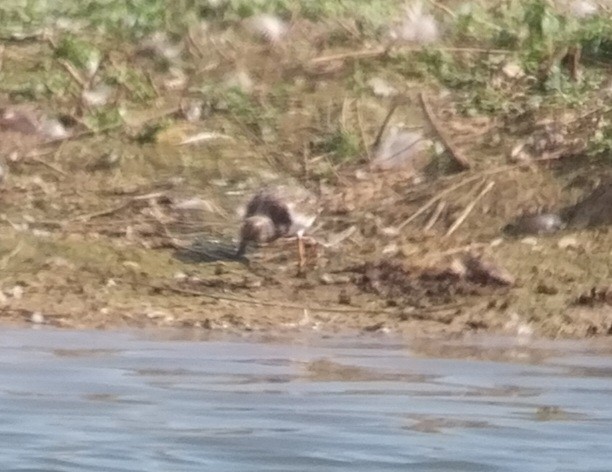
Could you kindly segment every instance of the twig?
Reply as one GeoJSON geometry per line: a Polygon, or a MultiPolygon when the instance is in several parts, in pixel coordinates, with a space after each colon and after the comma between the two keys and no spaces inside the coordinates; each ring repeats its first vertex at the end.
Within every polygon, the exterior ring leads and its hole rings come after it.
{"type": "Polygon", "coordinates": [[[612,107],[608,106],[601,106],[594,109],[588,111],[569,120],[564,122],[564,125],[571,125],[577,122],[582,121],[591,116],[600,113],[602,116],[612,110],[612,107]]]}
{"type": "MultiPolygon", "coordinates": [[[[358,51],[351,51],[325,56],[321,56],[317,58],[311,59],[310,63],[313,65],[347,59],[358,59],[363,58],[378,57],[386,55],[391,50],[388,48],[378,47],[380,48],[366,49],[358,51]]],[[[473,48],[463,48],[451,47],[449,48],[440,48],[437,50],[448,52],[459,52],[485,54],[510,54],[514,51],[499,49],[473,48]]],[[[421,46],[416,47],[404,46],[400,46],[396,49],[409,52],[412,51],[416,52],[424,50],[421,46]]]]}
{"type": "Polygon", "coordinates": [[[201,132],[191,136],[185,138],[177,145],[181,146],[193,144],[199,144],[199,143],[216,139],[227,139],[231,140],[233,137],[226,135],[214,131],[212,132],[201,132]]]}
{"type": "Polygon", "coordinates": [[[140,201],[153,199],[154,198],[158,198],[166,194],[164,192],[154,192],[146,194],[131,197],[130,199],[117,206],[108,209],[90,213],[78,215],[72,218],[65,220],[65,222],[83,221],[87,221],[91,219],[110,215],[118,212],[128,207],[132,204],[140,201]]]}
{"type": "Polygon", "coordinates": [[[491,190],[495,183],[494,181],[490,181],[483,189],[467,206],[461,214],[449,229],[445,235],[447,237],[454,233],[457,228],[461,225],[472,211],[479,200],[481,199],[491,190]]]}
{"type": "Polygon", "coordinates": [[[347,120],[348,122],[347,116],[349,104],[349,100],[348,97],[345,97],[342,103],[341,110],[340,120],[340,124],[342,131],[346,132],[347,130],[347,120]]]}
{"type": "Polygon", "coordinates": [[[448,151],[456,163],[464,170],[468,169],[472,166],[469,161],[462,152],[455,147],[445,131],[443,131],[441,126],[431,110],[423,92],[418,94],[426,117],[442,143],[448,151]]]}
{"type": "Polygon", "coordinates": [[[63,59],[58,59],[58,63],[63,67],[78,85],[83,89],[86,87],[87,83],[80,75],[72,65],[67,61],[63,59]]]}
{"type": "Polygon", "coordinates": [[[153,192],[145,194],[132,196],[132,200],[135,201],[140,201],[144,200],[157,199],[161,197],[167,196],[166,192],[162,191],[156,191],[158,192],[153,192]]]}
{"type": "MultiPolygon", "coordinates": [[[[470,183],[483,177],[509,171],[525,165],[525,163],[518,163],[505,165],[479,172],[467,177],[462,181],[442,191],[430,199],[412,215],[400,224],[397,228],[400,230],[430,208],[435,203],[450,193],[470,183]]],[[[535,164],[553,161],[560,159],[558,155],[553,155],[529,161],[530,164],[535,164]]]]}
{"type": "Polygon", "coordinates": [[[456,14],[451,9],[446,6],[439,3],[433,0],[428,0],[431,5],[443,11],[447,14],[452,18],[456,18],[456,14]]]}
{"type": "Polygon", "coordinates": [[[31,42],[43,40],[47,40],[47,32],[40,30],[42,31],[36,31],[29,33],[19,32],[9,33],[5,35],[0,36],[0,41],[4,43],[13,42],[19,43],[22,42],[31,42]]]}
{"type": "Polygon", "coordinates": [[[377,149],[390,120],[395,112],[400,103],[397,99],[392,102],[391,106],[380,127],[373,144],[372,145],[372,149],[375,150],[377,149]]]}
{"type": "Polygon", "coordinates": [[[30,152],[24,156],[25,159],[29,159],[31,158],[47,156],[47,155],[56,153],[58,149],[52,148],[47,148],[49,149],[37,150],[30,152]]]}
{"type": "Polygon", "coordinates": [[[96,212],[85,214],[78,215],[74,217],[67,220],[68,222],[75,221],[87,221],[91,219],[110,215],[118,212],[130,206],[135,200],[132,199],[128,201],[123,203],[122,204],[112,208],[96,212]]]}
{"type": "Polygon", "coordinates": [[[339,60],[364,58],[373,57],[383,56],[388,52],[388,48],[379,47],[379,48],[370,49],[366,49],[359,51],[353,51],[331,55],[318,57],[311,60],[310,63],[313,65],[339,60]]]}
{"type": "Polygon", "coordinates": [[[442,212],[446,206],[446,202],[444,200],[440,200],[430,219],[426,224],[424,227],[424,231],[429,231],[437,221],[439,218],[442,212]]]}
{"type": "Polygon", "coordinates": [[[15,248],[8,254],[1,259],[0,264],[0,269],[3,270],[5,269],[12,258],[13,258],[22,250],[23,246],[23,242],[21,239],[17,244],[15,248]]]}
{"type": "Polygon", "coordinates": [[[358,125],[360,132],[362,143],[363,146],[367,155],[368,161],[372,160],[371,152],[367,142],[365,131],[363,124],[363,120],[360,107],[358,102],[356,102],[356,113],[358,125]]]}
{"type": "Polygon", "coordinates": [[[341,20],[342,19],[337,19],[333,22],[338,25],[351,36],[353,37],[353,39],[357,40],[361,39],[362,35],[358,32],[354,26],[352,27],[346,24],[346,22],[341,20]]]}
{"type": "Polygon", "coordinates": [[[68,174],[58,167],[39,158],[38,157],[30,156],[27,160],[23,161],[27,164],[28,163],[35,163],[44,166],[57,173],[67,178],[68,174]]]}
{"type": "Polygon", "coordinates": [[[467,179],[444,190],[429,200],[423,206],[407,219],[398,226],[399,231],[400,230],[430,208],[434,204],[450,193],[472,182],[481,178],[481,174],[477,174],[467,178],[467,179]]]}
{"type": "Polygon", "coordinates": [[[195,39],[193,34],[193,30],[189,29],[187,34],[188,46],[189,47],[190,46],[196,51],[196,55],[197,55],[199,59],[201,59],[205,57],[204,51],[200,48],[200,46],[195,39]]]}

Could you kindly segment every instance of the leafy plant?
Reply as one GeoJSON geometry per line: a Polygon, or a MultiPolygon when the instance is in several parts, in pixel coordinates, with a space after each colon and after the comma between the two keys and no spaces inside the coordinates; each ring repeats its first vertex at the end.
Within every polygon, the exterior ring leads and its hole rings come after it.
{"type": "Polygon", "coordinates": [[[340,163],[354,158],[359,155],[360,147],[359,137],[354,133],[340,129],[336,129],[325,135],[318,138],[313,144],[313,152],[329,154],[335,163],[340,163]]]}
{"type": "Polygon", "coordinates": [[[99,50],[89,43],[73,35],[65,35],[59,42],[55,50],[55,57],[66,59],[79,68],[87,68],[91,62],[98,60],[100,56],[99,50]]]}

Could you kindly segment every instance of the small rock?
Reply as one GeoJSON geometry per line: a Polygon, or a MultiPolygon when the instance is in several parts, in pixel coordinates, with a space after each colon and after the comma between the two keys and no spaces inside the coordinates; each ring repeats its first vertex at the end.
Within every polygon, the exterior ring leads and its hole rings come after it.
{"type": "Polygon", "coordinates": [[[149,319],[153,320],[157,319],[164,318],[168,315],[167,314],[160,311],[154,311],[146,313],[146,317],[149,319]]]}
{"type": "Polygon", "coordinates": [[[21,285],[17,285],[12,288],[11,293],[12,298],[16,300],[22,300],[24,291],[22,286],[21,285]]]}
{"type": "Polygon", "coordinates": [[[557,246],[561,249],[576,249],[579,247],[579,243],[577,239],[573,236],[565,236],[558,241],[557,246]]]}
{"type": "Polygon", "coordinates": [[[530,161],[532,157],[526,150],[526,143],[522,142],[513,147],[508,156],[508,161],[512,163],[522,163],[530,161]]]}
{"type": "Polygon", "coordinates": [[[38,312],[33,312],[30,317],[30,322],[34,323],[35,324],[44,324],[45,322],[45,318],[42,313],[38,312]]]}
{"type": "Polygon", "coordinates": [[[368,81],[367,85],[372,89],[372,93],[377,97],[386,98],[391,97],[397,95],[398,91],[396,89],[383,79],[379,77],[374,77],[368,81]]]}
{"type": "Polygon", "coordinates": [[[196,122],[200,120],[202,116],[203,104],[202,100],[192,100],[182,105],[181,110],[183,116],[187,121],[192,122],[196,122]]]}
{"type": "Polygon", "coordinates": [[[253,91],[255,85],[253,80],[247,72],[243,70],[239,70],[229,74],[225,76],[224,82],[224,86],[229,89],[237,89],[242,92],[247,94],[253,91]]]}
{"type": "Polygon", "coordinates": [[[365,327],[364,326],[363,331],[368,332],[375,332],[379,331],[384,330],[384,322],[380,322],[373,324],[365,327]]]}
{"type": "Polygon", "coordinates": [[[212,213],[216,213],[219,209],[209,200],[205,200],[199,197],[193,197],[186,199],[180,200],[172,204],[172,208],[179,210],[197,210],[204,211],[212,213]]]}
{"type": "Polygon", "coordinates": [[[526,245],[535,246],[539,243],[538,242],[537,238],[533,237],[528,237],[521,239],[521,243],[526,245]]]}
{"type": "Polygon", "coordinates": [[[322,273],[319,279],[321,283],[326,285],[343,284],[349,283],[351,279],[348,275],[340,274],[336,274],[322,273]]]}
{"type": "Polygon", "coordinates": [[[101,107],[107,104],[112,96],[113,90],[109,85],[102,84],[92,89],[87,89],[82,92],[82,99],[83,103],[89,107],[94,108],[101,107]]]}
{"type": "Polygon", "coordinates": [[[179,44],[173,44],[170,40],[165,32],[156,32],[144,40],[140,45],[138,49],[138,54],[145,56],[161,58],[167,61],[172,61],[178,58],[182,51],[182,46],[179,44]]]}
{"type": "Polygon", "coordinates": [[[56,268],[74,269],[75,268],[74,264],[69,261],[65,258],[58,256],[54,256],[46,259],[44,264],[49,267],[56,268]]]}
{"type": "Polygon", "coordinates": [[[339,293],[338,298],[338,303],[342,305],[350,305],[351,303],[351,298],[347,290],[346,289],[342,289],[339,293]]]}
{"type": "Polygon", "coordinates": [[[504,241],[503,238],[496,238],[489,243],[490,247],[495,247],[499,246],[504,243],[502,242],[504,241]]]}
{"type": "Polygon", "coordinates": [[[167,90],[179,90],[183,89],[186,85],[188,79],[186,74],[180,69],[176,67],[170,68],[166,77],[164,80],[164,88],[167,90]]]}
{"type": "Polygon", "coordinates": [[[399,228],[395,227],[386,227],[381,230],[381,234],[386,236],[393,237],[398,236],[401,232],[399,228]]]}
{"type": "Polygon", "coordinates": [[[467,276],[468,278],[480,283],[497,285],[510,286],[515,285],[515,277],[508,271],[496,263],[478,256],[468,255],[462,260],[467,270],[467,276]]]}
{"type": "Polygon", "coordinates": [[[115,168],[119,166],[121,162],[121,155],[119,152],[112,150],[114,151],[106,152],[103,154],[91,164],[88,166],[88,170],[92,171],[96,171],[107,170],[115,168]]]}
{"type": "Polygon", "coordinates": [[[136,270],[140,269],[140,265],[136,262],[132,261],[126,261],[122,263],[123,266],[129,269],[136,270]]]}
{"type": "Polygon", "coordinates": [[[539,214],[530,214],[521,216],[512,223],[507,225],[504,229],[505,232],[512,235],[529,234],[535,234],[539,235],[544,234],[551,234],[564,228],[565,224],[559,215],[552,213],[541,213],[539,214]]]}
{"type": "Polygon", "coordinates": [[[395,243],[390,243],[382,249],[382,254],[389,256],[390,255],[395,255],[399,253],[400,251],[400,247],[395,243]]]}
{"type": "Polygon", "coordinates": [[[533,328],[528,324],[523,321],[519,314],[515,312],[511,312],[509,315],[509,320],[505,323],[504,327],[505,331],[514,332],[519,339],[523,337],[525,342],[529,340],[524,338],[530,338],[533,334],[533,328]]]}
{"type": "Polygon", "coordinates": [[[250,289],[261,288],[263,285],[263,281],[260,279],[252,279],[250,280],[246,280],[244,283],[245,287],[250,289]]]}
{"type": "Polygon", "coordinates": [[[281,41],[288,31],[288,27],[285,22],[278,17],[270,14],[260,14],[252,17],[247,20],[247,28],[252,34],[260,36],[263,39],[271,43],[277,43],[281,41]]]}
{"type": "Polygon", "coordinates": [[[357,169],[354,174],[356,179],[359,180],[366,180],[370,179],[370,173],[363,169],[357,169]]]}
{"type": "Polygon", "coordinates": [[[65,139],[70,136],[69,132],[59,120],[55,119],[45,119],[41,121],[38,129],[39,133],[46,137],[51,139],[58,140],[65,139]]]}
{"type": "Polygon", "coordinates": [[[543,282],[539,283],[536,289],[536,292],[540,294],[551,295],[555,295],[559,292],[558,288],[547,284],[543,282]]]}
{"type": "Polygon", "coordinates": [[[502,67],[502,71],[505,76],[510,79],[517,79],[523,76],[524,74],[523,68],[518,64],[513,62],[509,62],[502,67]]]}
{"type": "Polygon", "coordinates": [[[451,262],[448,267],[448,273],[456,277],[460,278],[464,278],[467,274],[467,270],[466,266],[463,261],[458,258],[454,258],[451,262]]]}
{"type": "Polygon", "coordinates": [[[53,236],[53,234],[51,231],[43,230],[35,228],[36,229],[32,229],[31,234],[34,236],[41,238],[49,238],[53,236]]]}
{"type": "Polygon", "coordinates": [[[530,337],[533,335],[534,331],[532,327],[530,325],[526,324],[520,324],[517,328],[516,332],[517,336],[526,337],[530,337]]]}

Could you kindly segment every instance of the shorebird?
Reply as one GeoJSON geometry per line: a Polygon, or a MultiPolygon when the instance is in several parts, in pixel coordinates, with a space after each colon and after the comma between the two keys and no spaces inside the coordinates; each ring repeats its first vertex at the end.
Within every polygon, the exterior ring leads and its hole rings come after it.
{"type": "Polygon", "coordinates": [[[241,257],[245,252],[249,243],[269,243],[280,238],[297,237],[299,264],[300,270],[305,264],[304,233],[312,226],[320,211],[317,200],[311,193],[298,186],[276,186],[274,187],[266,187],[256,192],[249,200],[245,209],[240,234],[237,256],[241,257]]]}

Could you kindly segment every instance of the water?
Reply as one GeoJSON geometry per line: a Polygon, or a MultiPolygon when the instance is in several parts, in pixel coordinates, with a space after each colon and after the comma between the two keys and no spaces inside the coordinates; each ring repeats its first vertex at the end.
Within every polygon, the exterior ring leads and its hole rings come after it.
{"type": "Polygon", "coordinates": [[[187,341],[179,331],[148,333],[80,332],[46,330],[4,330],[0,335],[0,471],[396,471],[609,471],[612,458],[612,349],[610,344],[552,343],[525,346],[510,340],[485,338],[469,342],[432,340],[402,341],[385,337],[329,338],[311,335],[297,339],[260,342],[256,339],[187,341]]]}

